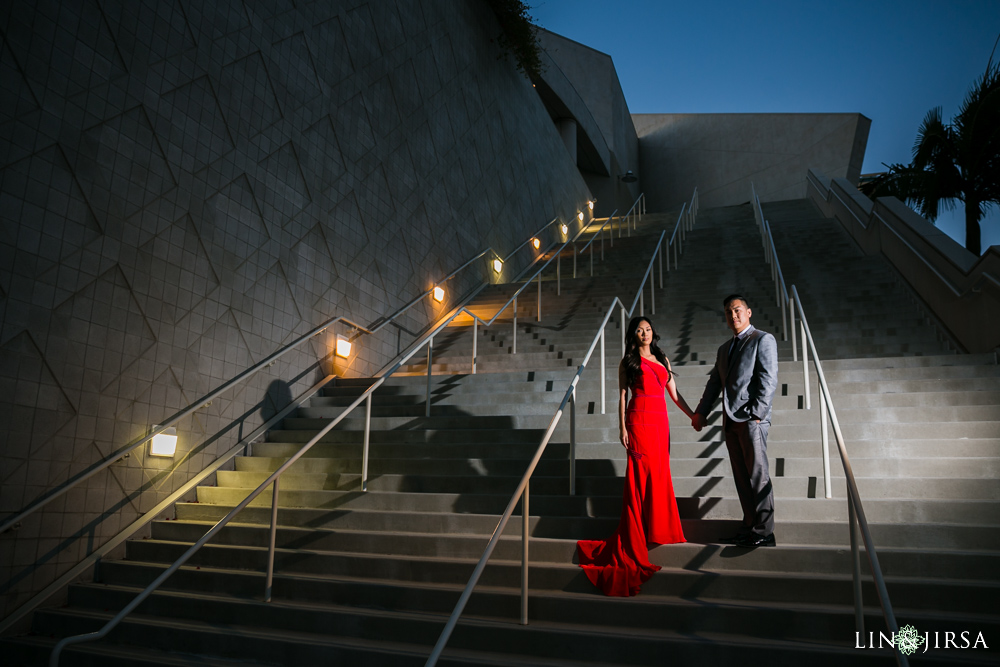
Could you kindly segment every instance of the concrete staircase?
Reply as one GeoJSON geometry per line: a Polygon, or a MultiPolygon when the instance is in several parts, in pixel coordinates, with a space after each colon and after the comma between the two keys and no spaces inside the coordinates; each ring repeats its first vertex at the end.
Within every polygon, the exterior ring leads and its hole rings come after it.
{"type": "MultiPolygon", "coordinates": [[[[427,656],[615,293],[630,303],[652,251],[651,236],[673,223],[674,216],[646,216],[634,238],[620,240],[593,277],[571,278],[571,262],[564,259],[561,297],[549,273],[543,283],[543,320],[536,323],[533,285],[519,300],[517,355],[511,350],[512,319],[479,331],[477,375],[470,375],[472,327],[462,321],[438,336],[432,365],[432,417],[424,416],[427,362],[416,360],[374,394],[369,491],[360,492],[361,410],[345,420],[283,477],[273,603],[262,603],[270,495],[265,493],[107,639],[65,653],[63,665],[326,664],[346,659],[364,665],[420,665],[427,656]]],[[[592,359],[577,393],[577,495],[568,496],[568,415],[563,419],[532,481],[529,626],[518,626],[520,517],[513,517],[439,665],[659,665],[672,660],[740,660],[773,664],[891,664],[888,649],[856,649],[847,512],[842,468],[832,449],[833,499],[824,499],[818,408],[813,369],[812,410],[805,410],[801,363],[792,362],[790,343],[779,339],[780,373],[769,451],[776,498],[776,548],[749,550],[720,545],[717,538],[733,532],[740,512],[718,417],[701,434],[671,405],[672,471],[688,544],[657,547],[650,558],[663,567],[634,599],[605,599],[573,564],[576,539],[606,537],[620,514],[623,460],[615,419],[620,333],[617,318],[607,331],[607,414],[601,416],[597,358],[592,359]]],[[[833,221],[822,220],[805,201],[766,205],[786,278],[799,286],[831,387],[898,620],[930,633],[932,648],[912,662],[995,664],[1000,621],[996,608],[1000,546],[1000,416],[1000,376],[994,355],[957,355],[886,267],[854,250],[833,221]],[[934,649],[935,633],[966,631],[983,634],[989,649],[934,649]]],[[[190,503],[177,504],[174,516],[154,523],[151,538],[129,542],[125,559],[101,563],[98,581],[71,586],[68,607],[36,612],[32,635],[3,640],[3,652],[18,664],[43,664],[56,637],[98,628],[365,387],[370,379],[343,380],[285,422],[190,503]]],[[[703,210],[680,264],[656,293],[655,324],[688,402],[696,404],[716,349],[727,337],[720,299],[734,290],[748,295],[757,327],[777,332],[781,321],[749,207],[703,210]]],[[[483,292],[474,309],[490,316],[516,286],[495,286],[483,292]]],[[[873,585],[864,582],[866,629],[884,629],[873,585]]],[[[589,263],[580,261],[577,275],[589,274],[589,263]]]]}

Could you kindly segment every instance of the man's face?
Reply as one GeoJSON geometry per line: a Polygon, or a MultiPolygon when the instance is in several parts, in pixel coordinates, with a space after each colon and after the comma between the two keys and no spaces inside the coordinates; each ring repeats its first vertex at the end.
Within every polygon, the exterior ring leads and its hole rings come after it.
{"type": "Polygon", "coordinates": [[[749,325],[752,312],[742,300],[733,300],[725,307],[725,317],[727,325],[736,336],[745,329],[749,325]]]}

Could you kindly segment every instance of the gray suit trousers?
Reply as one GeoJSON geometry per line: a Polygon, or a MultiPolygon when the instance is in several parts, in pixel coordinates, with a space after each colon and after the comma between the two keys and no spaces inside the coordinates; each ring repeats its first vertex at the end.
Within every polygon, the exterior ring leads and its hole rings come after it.
{"type": "Polygon", "coordinates": [[[774,508],[773,491],[766,452],[766,443],[770,422],[762,421],[758,423],[753,420],[738,422],[724,416],[724,434],[731,461],[735,483],[743,511],[743,528],[758,536],[772,535],[774,526],[773,514],[774,508]]]}

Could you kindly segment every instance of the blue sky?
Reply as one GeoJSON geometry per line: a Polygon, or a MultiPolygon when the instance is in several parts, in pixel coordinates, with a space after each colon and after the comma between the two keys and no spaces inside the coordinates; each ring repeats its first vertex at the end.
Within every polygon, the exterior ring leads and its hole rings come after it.
{"type": "MultiPolygon", "coordinates": [[[[808,0],[669,2],[659,1],[527,0],[537,25],[612,55],[631,113],[796,112],[860,112],[872,120],[863,172],[882,171],[881,163],[909,162],[917,129],[929,109],[941,105],[945,120],[951,120],[975,78],[984,71],[1000,29],[1000,0],[883,0],[820,2],[808,0]]],[[[964,220],[961,209],[940,218],[937,225],[964,244],[964,220]]],[[[983,245],[1000,244],[1000,212],[995,207],[983,228],[983,245]]],[[[1000,59],[1000,46],[993,61],[1000,59]]]]}

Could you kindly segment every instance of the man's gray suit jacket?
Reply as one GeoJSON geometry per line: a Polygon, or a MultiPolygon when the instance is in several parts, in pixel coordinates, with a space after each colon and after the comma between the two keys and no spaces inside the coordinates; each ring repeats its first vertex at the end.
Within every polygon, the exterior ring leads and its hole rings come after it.
{"type": "Polygon", "coordinates": [[[756,419],[770,423],[773,396],[777,386],[777,372],[778,368],[776,340],[772,334],[755,329],[742,340],[737,342],[738,348],[732,356],[733,367],[729,369],[729,355],[732,339],[727,340],[718,350],[716,362],[711,372],[702,398],[695,412],[707,417],[717,397],[723,389],[723,408],[728,418],[740,422],[756,419]]]}

